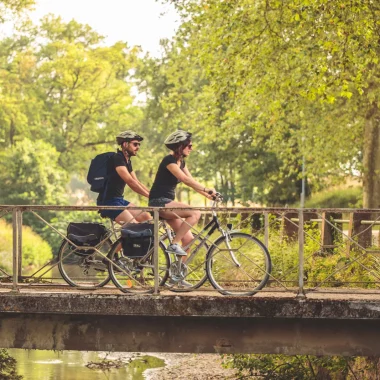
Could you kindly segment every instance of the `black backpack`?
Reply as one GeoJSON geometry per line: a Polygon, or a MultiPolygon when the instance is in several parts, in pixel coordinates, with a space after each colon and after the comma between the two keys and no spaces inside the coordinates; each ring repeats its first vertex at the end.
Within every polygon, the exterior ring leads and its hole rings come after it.
{"type": "Polygon", "coordinates": [[[91,162],[88,173],[87,177],[87,181],[91,186],[91,191],[98,193],[100,193],[104,190],[107,180],[107,164],[108,160],[116,154],[118,154],[114,152],[106,152],[108,153],[103,153],[96,156],[91,162]]]}

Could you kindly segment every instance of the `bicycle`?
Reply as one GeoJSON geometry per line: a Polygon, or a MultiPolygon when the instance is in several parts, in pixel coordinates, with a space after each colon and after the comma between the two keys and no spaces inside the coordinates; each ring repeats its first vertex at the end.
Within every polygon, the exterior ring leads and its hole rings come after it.
{"type": "MultiPolygon", "coordinates": [[[[166,241],[171,242],[174,234],[163,219],[160,223],[160,227],[164,230],[159,239],[159,253],[158,257],[159,279],[159,286],[167,286],[169,290],[177,292],[191,291],[197,289],[205,283],[208,279],[213,287],[222,294],[243,296],[252,295],[264,287],[269,279],[271,271],[271,260],[268,250],[260,240],[244,232],[232,231],[230,226],[225,230],[221,225],[214,209],[211,221],[197,234],[192,242],[183,249],[187,250],[193,247],[184,262],[181,257],[166,252],[166,241]],[[221,235],[211,243],[210,239],[217,229],[221,235]],[[192,286],[186,287],[182,286],[184,280],[192,286]],[[205,260],[199,258],[205,256],[205,260]]],[[[109,261],[108,270],[112,281],[120,290],[126,293],[153,293],[154,277],[153,246],[142,258],[130,258],[120,249],[121,237],[113,245],[108,255],[109,261]]],[[[223,199],[219,193],[213,203],[213,208],[223,199]]]]}

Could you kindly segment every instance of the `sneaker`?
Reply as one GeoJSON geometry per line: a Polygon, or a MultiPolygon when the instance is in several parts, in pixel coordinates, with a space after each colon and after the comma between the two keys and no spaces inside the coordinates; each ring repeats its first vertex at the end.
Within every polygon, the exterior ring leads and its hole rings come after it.
{"type": "Polygon", "coordinates": [[[176,281],[170,278],[165,284],[167,287],[172,288],[177,285],[178,285],[179,288],[190,288],[194,286],[190,283],[184,280],[178,281],[176,281]]]}
{"type": "Polygon", "coordinates": [[[183,280],[179,282],[178,285],[179,287],[188,288],[192,288],[193,286],[192,284],[184,280],[183,280]]]}
{"type": "Polygon", "coordinates": [[[169,245],[166,250],[167,252],[176,254],[178,256],[187,256],[187,254],[182,248],[179,244],[175,243],[169,245]]]}

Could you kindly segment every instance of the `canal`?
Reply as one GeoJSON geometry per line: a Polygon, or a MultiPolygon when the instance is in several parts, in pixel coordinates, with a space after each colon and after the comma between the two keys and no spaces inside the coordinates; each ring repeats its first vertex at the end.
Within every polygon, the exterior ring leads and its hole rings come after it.
{"type": "Polygon", "coordinates": [[[141,354],[93,352],[67,351],[28,350],[16,349],[8,349],[9,354],[17,360],[17,370],[18,374],[23,376],[25,380],[55,380],[59,379],[82,380],[96,380],[100,379],[119,380],[125,379],[138,380],[144,379],[144,372],[148,369],[163,367],[165,365],[164,360],[153,356],[141,354]],[[112,368],[106,370],[104,365],[106,360],[111,360],[121,366],[119,368],[112,368]]]}

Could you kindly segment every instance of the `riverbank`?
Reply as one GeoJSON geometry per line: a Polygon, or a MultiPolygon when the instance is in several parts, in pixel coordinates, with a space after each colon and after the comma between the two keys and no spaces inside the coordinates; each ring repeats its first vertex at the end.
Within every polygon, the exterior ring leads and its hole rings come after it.
{"type": "Polygon", "coordinates": [[[144,372],[144,376],[146,380],[170,380],[174,379],[179,380],[186,380],[190,379],[195,380],[211,380],[236,379],[235,370],[231,369],[226,369],[222,367],[222,360],[219,354],[159,354],[151,353],[150,355],[158,357],[165,360],[166,366],[161,368],[157,368],[149,369],[144,372]]]}
{"type": "Polygon", "coordinates": [[[231,369],[227,369],[222,366],[222,360],[220,355],[216,354],[190,354],[168,353],[107,353],[107,358],[111,360],[120,360],[126,362],[130,362],[146,355],[158,358],[165,361],[165,366],[163,367],[146,369],[143,373],[144,379],[149,380],[190,380],[229,380],[236,379],[235,370],[231,369]]]}

